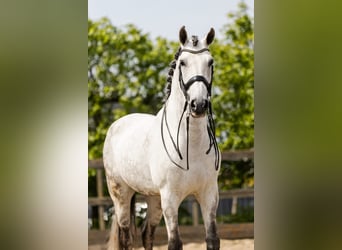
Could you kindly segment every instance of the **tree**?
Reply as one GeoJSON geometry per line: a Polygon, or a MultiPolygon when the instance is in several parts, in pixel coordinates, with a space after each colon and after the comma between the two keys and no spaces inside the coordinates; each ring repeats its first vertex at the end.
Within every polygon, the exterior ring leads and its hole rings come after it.
{"type": "Polygon", "coordinates": [[[221,149],[225,150],[244,149],[252,148],[254,144],[254,60],[253,41],[254,37],[252,19],[247,15],[245,3],[239,4],[240,10],[236,13],[227,14],[229,19],[233,19],[233,23],[225,25],[223,29],[225,36],[223,40],[215,43],[211,48],[215,60],[215,64],[214,87],[215,85],[213,104],[216,116],[217,134],[220,144],[221,149]]]}
{"type": "Polygon", "coordinates": [[[162,38],[157,38],[155,42],[150,39],[148,34],[143,34],[138,28],[133,25],[127,25],[123,31],[112,25],[106,17],[97,22],[88,21],[88,98],[89,134],[88,140],[89,154],[89,158],[98,158],[102,157],[102,148],[106,132],[112,122],[129,113],[135,112],[154,113],[161,108],[163,96],[163,89],[166,82],[167,72],[168,65],[172,59],[177,45],[162,38]]]}
{"type": "MultiPolygon", "coordinates": [[[[243,3],[239,3],[239,11],[228,14],[228,18],[233,21],[223,27],[224,39],[212,45],[211,50],[215,59],[215,69],[214,82],[216,94],[213,99],[213,104],[216,117],[215,117],[217,129],[216,134],[219,140],[221,150],[249,149],[254,147],[254,52],[253,48],[254,42],[254,33],[253,22],[247,13],[247,6],[243,3]]],[[[247,161],[233,162],[223,162],[219,177],[220,189],[226,189],[248,187],[254,186],[254,163],[251,159],[247,161]]]]}

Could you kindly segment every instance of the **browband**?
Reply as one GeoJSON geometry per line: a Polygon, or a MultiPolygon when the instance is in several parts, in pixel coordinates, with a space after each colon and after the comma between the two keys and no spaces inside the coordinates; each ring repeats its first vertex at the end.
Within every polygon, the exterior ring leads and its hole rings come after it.
{"type": "Polygon", "coordinates": [[[188,52],[194,54],[196,54],[201,53],[205,51],[209,51],[209,49],[208,48],[204,48],[200,50],[193,50],[187,49],[183,49],[180,51],[180,55],[182,52],[188,52]]]}

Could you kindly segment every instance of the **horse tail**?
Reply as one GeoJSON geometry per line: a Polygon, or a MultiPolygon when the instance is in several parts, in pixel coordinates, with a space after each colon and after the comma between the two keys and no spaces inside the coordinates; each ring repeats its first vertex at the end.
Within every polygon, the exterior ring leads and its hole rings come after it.
{"type": "MultiPolygon", "coordinates": [[[[112,224],[107,243],[107,250],[114,250],[121,249],[120,246],[120,228],[115,214],[113,214],[112,219],[112,224]]],[[[134,194],[131,200],[130,209],[130,223],[131,241],[133,245],[135,243],[134,242],[136,234],[135,213],[135,207],[136,195],[134,194]]]]}
{"type": "Polygon", "coordinates": [[[119,227],[116,216],[114,213],[112,216],[112,220],[111,229],[109,233],[109,235],[107,243],[107,250],[115,250],[119,249],[119,227]]]}
{"type": "Polygon", "coordinates": [[[135,193],[132,197],[130,207],[130,229],[132,237],[132,241],[133,245],[136,237],[136,232],[137,230],[135,220],[135,207],[136,199],[136,195],[135,193]]]}

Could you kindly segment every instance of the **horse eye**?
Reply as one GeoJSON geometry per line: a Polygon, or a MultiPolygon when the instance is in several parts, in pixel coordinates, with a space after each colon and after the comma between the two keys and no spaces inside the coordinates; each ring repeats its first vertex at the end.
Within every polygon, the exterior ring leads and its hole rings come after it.
{"type": "Polygon", "coordinates": [[[185,60],[180,60],[180,64],[181,66],[185,66],[186,65],[184,61],[185,60]]]}
{"type": "Polygon", "coordinates": [[[213,65],[214,62],[213,59],[210,59],[208,63],[208,65],[209,67],[213,65]]]}

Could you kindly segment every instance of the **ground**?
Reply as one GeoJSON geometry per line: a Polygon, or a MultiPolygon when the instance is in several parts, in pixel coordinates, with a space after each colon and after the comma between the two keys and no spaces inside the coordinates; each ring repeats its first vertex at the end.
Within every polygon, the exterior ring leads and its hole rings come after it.
{"type": "MultiPolygon", "coordinates": [[[[221,245],[220,249],[225,250],[254,250],[254,239],[250,239],[232,240],[222,240],[221,238],[221,245]]],[[[183,249],[184,250],[206,250],[206,245],[203,243],[186,243],[188,244],[184,244],[183,249]]],[[[106,248],[100,248],[103,246],[99,245],[91,245],[93,246],[89,246],[88,250],[103,250],[106,248]]],[[[167,250],[167,245],[162,245],[164,246],[158,246],[154,247],[154,250],[167,250]]],[[[134,250],[144,250],[144,248],[138,248],[134,250]]]]}

